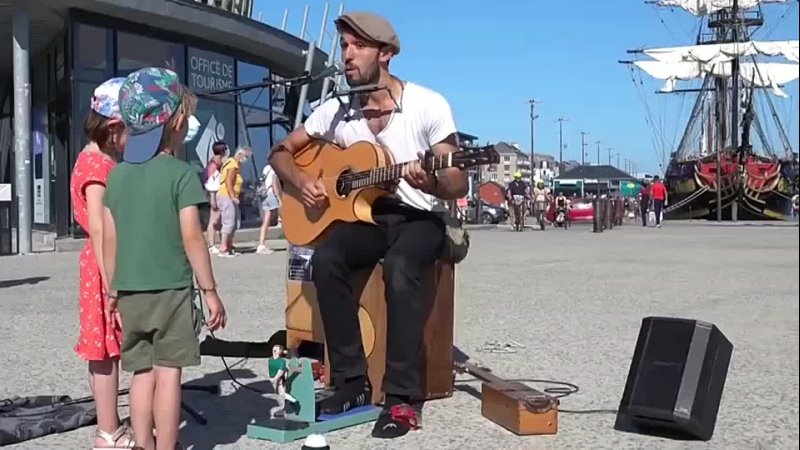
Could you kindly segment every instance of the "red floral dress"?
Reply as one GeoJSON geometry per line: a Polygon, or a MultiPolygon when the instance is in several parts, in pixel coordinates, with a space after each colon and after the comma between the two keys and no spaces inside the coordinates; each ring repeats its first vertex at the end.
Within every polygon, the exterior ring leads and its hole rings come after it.
{"type": "MultiPolygon", "coordinates": [[[[80,272],[79,300],[80,314],[80,336],[74,351],[83,359],[89,361],[99,361],[111,358],[117,358],[120,354],[121,331],[117,326],[110,330],[104,319],[105,298],[100,273],[91,240],[87,237],[85,246],[79,256],[80,272]]],[[[105,185],[109,175],[116,163],[100,152],[82,151],[78,157],[72,173],[70,191],[75,220],[85,230],[89,230],[89,222],[85,189],[89,184],[94,183],[105,185]]]]}

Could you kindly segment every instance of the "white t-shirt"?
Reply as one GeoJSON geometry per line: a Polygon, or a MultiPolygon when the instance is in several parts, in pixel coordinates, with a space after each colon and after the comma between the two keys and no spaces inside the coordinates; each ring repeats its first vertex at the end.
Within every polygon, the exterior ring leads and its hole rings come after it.
{"type": "Polygon", "coordinates": [[[276,174],[269,164],[264,166],[262,172],[262,176],[264,180],[263,182],[267,189],[267,193],[274,195],[273,190],[273,185],[276,174]]]}
{"type": "MultiPolygon", "coordinates": [[[[304,126],[307,133],[312,137],[335,143],[340,147],[345,148],[359,141],[365,141],[385,147],[393,154],[396,164],[418,159],[417,152],[425,152],[457,131],[449,104],[441,94],[419,85],[405,81],[402,98],[398,100],[402,110],[393,112],[386,127],[376,135],[372,133],[358,106],[358,99],[354,96],[352,105],[347,97],[329,99],[314,111],[305,122],[304,126]]],[[[404,204],[423,210],[431,210],[433,201],[432,196],[410,186],[404,180],[400,180],[397,189],[397,195],[404,204]]]]}
{"type": "Polygon", "coordinates": [[[266,165],[265,165],[262,171],[262,175],[264,179],[264,184],[267,186],[271,187],[273,184],[275,175],[275,171],[273,170],[269,164],[268,164],[266,165]]]}

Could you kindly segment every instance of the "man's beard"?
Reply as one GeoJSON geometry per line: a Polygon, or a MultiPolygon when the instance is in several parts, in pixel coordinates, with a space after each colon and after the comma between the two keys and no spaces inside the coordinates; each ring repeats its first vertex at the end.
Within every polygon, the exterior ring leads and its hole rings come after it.
{"type": "Polygon", "coordinates": [[[355,87],[368,85],[373,84],[377,84],[380,78],[380,73],[378,64],[376,63],[370,67],[366,68],[357,75],[361,75],[358,79],[354,79],[346,75],[345,77],[347,82],[350,87],[355,87]]]}

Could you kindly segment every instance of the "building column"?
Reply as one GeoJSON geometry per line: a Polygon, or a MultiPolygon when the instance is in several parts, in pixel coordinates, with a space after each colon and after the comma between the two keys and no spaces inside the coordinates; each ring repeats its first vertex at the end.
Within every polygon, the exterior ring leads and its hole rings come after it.
{"type": "Polygon", "coordinates": [[[29,25],[29,18],[22,2],[12,2],[13,8],[12,28],[13,54],[14,119],[15,188],[18,202],[18,246],[19,254],[23,255],[31,253],[32,247],[32,178],[31,155],[31,93],[29,47],[30,40],[29,25]]]}

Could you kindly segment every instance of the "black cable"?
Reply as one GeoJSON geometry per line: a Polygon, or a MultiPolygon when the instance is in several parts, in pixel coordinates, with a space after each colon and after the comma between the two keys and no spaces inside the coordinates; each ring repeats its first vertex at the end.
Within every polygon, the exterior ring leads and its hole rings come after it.
{"type": "MultiPolygon", "coordinates": [[[[269,392],[254,388],[244,384],[239,381],[232,373],[230,369],[224,356],[218,356],[221,360],[224,366],[226,372],[230,380],[235,384],[241,387],[260,394],[274,394],[273,392],[269,392]]],[[[206,327],[212,339],[217,339],[213,332],[209,329],[206,322],[206,327]]],[[[243,358],[242,361],[247,361],[249,358],[243,358]]]]}
{"type": "MultiPolygon", "coordinates": [[[[199,300],[197,306],[200,309],[201,319],[212,339],[217,340],[215,335],[208,325],[205,319],[204,305],[205,300],[201,290],[200,290],[196,279],[195,277],[193,289],[195,294],[199,300]]],[[[248,390],[261,394],[273,394],[273,393],[254,388],[241,383],[232,373],[230,368],[224,356],[220,355],[218,357],[222,362],[229,379],[236,385],[248,390]]],[[[247,361],[249,358],[243,358],[243,361],[247,361]]]]}
{"type": "MultiPolygon", "coordinates": [[[[558,385],[561,387],[553,387],[545,388],[543,392],[555,398],[560,399],[579,392],[580,388],[575,384],[563,381],[539,379],[509,379],[508,382],[532,383],[558,385]]],[[[269,392],[263,391],[246,385],[242,383],[232,374],[230,369],[224,356],[218,356],[222,361],[229,379],[235,384],[243,388],[262,394],[272,394],[269,392]]],[[[563,409],[559,408],[559,412],[578,414],[616,414],[617,410],[607,409],[595,409],[579,410],[563,409]]],[[[458,379],[454,384],[480,381],[484,381],[477,378],[458,379]]],[[[198,289],[196,294],[200,296],[200,304],[198,305],[202,312],[204,300],[201,293],[198,289]]],[[[217,339],[213,332],[208,328],[208,324],[203,320],[212,339],[217,339]]],[[[249,358],[242,358],[245,361],[249,358]]]]}

